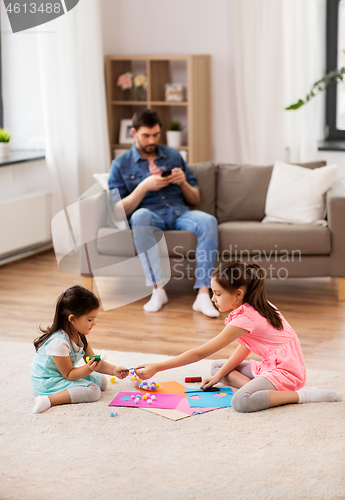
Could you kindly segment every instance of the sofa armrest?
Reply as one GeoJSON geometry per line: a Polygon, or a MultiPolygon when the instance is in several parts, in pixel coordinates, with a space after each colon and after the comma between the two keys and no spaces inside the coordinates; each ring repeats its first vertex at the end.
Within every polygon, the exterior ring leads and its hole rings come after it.
{"type": "Polygon", "coordinates": [[[345,277],[345,195],[345,184],[343,181],[336,179],[326,194],[326,200],[327,216],[330,232],[331,230],[331,276],[345,277]]]}

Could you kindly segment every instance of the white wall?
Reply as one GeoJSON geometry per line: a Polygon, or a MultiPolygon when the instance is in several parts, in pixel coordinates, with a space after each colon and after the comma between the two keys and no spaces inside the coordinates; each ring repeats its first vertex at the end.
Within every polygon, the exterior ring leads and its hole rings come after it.
{"type": "Polygon", "coordinates": [[[50,192],[50,184],[51,182],[49,172],[45,160],[36,160],[12,164],[0,167],[0,203],[8,200],[19,199],[35,192],[50,192]]]}
{"type": "MultiPolygon", "coordinates": [[[[237,126],[233,65],[232,10],[233,0],[173,0],[102,0],[103,38],[105,55],[114,54],[148,54],[152,53],[181,54],[187,53],[196,54],[201,53],[212,54],[212,119],[214,162],[241,162],[237,126]]],[[[339,165],[338,176],[345,178],[345,152],[319,151],[311,160],[324,159],[329,164],[335,163],[339,165]]]]}
{"type": "Polygon", "coordinates": [[[104,55],[117,54],[212,54],[212,119],[214,162],[239,162],[240,158],[236,122],[234,79],[232,72],[232,46],[230,29],[231,23],[231,0],[173,0],[102,0],[104,55]]]}
{"type": "MultiPolygon", "coordinates": [[[[215,162],[240,162],[240,158],[236,111],[233,68],[232,15],[232,0],[218,0],[214,2],[207,0],[101,0],[102,12],[104,54],[195,53],[207,53],[212,55],[212,121],[214,158],[215,162]]],[[[44,131],[40,91],[37,40],[33,30],[12,34],[2,1],[1,6],[3,72],[3,89],[5,126],[12,131],[11,147],[16,148],[31,148],[40,144],[40,140],[44,135],[44,131]]],[[[345,152],[321,152],[317,153],[317,159],[326,159],[328,163],[339,163],[339,176],[345,177],[345,152]]]]}

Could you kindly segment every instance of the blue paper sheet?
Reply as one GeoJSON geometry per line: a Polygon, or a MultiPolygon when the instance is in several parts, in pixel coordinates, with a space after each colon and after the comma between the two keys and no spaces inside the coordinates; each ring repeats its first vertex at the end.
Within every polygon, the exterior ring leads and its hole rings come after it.
{"type": "Polygon", "coordinates": [[[201,389],[185,389],[189,404],[191,408],[196,407],[210,407],[214,408],[231,407],[231,402],[233,395],[233,391],[229,388],[220,388],[219,392],[206,392],[201,389]]]}

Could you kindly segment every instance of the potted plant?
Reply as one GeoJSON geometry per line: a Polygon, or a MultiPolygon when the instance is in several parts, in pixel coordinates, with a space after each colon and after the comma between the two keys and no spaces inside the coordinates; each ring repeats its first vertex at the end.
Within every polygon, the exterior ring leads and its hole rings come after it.
{"type": "Polygon", "coordinates": [[[167,135],[167,145],[174,148],[179,147],[182,145],[182,132],[183,128],[180,122],[176,121],[172,121],[169,125],[166,133],[167,135]]]}
{"type": "Polygon", "coordinates": [[[0,127],[0,158],[6,158],[9,156],[10,150],[9,142],[10,140],[10,133],[5,129],[1,129],[0,127]]]}

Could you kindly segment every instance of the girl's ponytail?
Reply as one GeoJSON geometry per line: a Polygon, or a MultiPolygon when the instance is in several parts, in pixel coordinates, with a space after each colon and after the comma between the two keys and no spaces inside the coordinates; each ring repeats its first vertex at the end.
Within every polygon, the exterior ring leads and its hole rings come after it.
{"type": "Polygon", "coordinates": [[[243,301],[248,303],[258,312],[267,319],[270,324],[275,328],[279,330],[283,329],[282,319],[276,309],[270,304],[267,298],[264,284],[265,274],[264,270],[258,264],[251,264],[246,266],[246,269],[251,271],[251,280],[248,285],[243,301]]]}
{"type": "Polygon", "coordinates": [[[257,264],[246,264],[240,261],[235,261],[225,265],[221,265],[213,272],[212,277],[219,283],[221,287],[232,293],[241,287],[245,290],[244,301],[252,306],[261,316],[265,317],[272,326],[279,330],[283,330],[283,325],[282,320],[278,312],[269,302],[267,298],[264,284],[265,272],[263,268],[257,264]]]}

